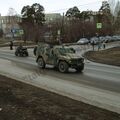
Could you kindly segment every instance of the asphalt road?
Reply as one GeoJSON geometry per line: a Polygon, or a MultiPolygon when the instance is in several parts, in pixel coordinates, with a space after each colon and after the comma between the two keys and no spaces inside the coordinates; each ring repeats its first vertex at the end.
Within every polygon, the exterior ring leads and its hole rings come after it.
{"type": "MultiPolygon", "coordinates": [[[[85,68],[83,72],[81,73],[76,73],[74,70],[70,70],[70,72],[66,74],[60,73],[60,72],[53,69],[52,66],[47,66],[47,68],[42,72],[39,74],[45,74],[49,76],[51,76],[62,79],[67,81],[71,81],[73,82],[82,84],[91,86],[93,87],[102,89],[118,93],[120,93],[120,68],[118,67],[106,65],[101,64],[93,63],[89,61],[85,61],[85,68]]],[[[26,69],[32,69],[30,70],[35,71],[39,69],[35,61],[35,58],[31,56],[29,57],[16,57],[13,53],[5,51],[0,51],[0,58],[2,58],[10,60],[14,62],[16,66],[23,67],[26,69]]]]}

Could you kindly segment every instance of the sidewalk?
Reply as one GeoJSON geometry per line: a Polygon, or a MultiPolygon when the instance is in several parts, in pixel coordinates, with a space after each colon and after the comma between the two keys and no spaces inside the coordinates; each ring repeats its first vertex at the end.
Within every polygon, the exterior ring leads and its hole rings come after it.
{"type": "Polygon", "coordinates": [[[45,71],[40,71],[42,70],[35,71],[31,69],[25,69],[14,64],[14,63],[7,60],[4,60],[0,59],[0,74],[4,75],[11,78],[15,79],[19,81],[39,87],[44,89],[61,95],[66,96],[73,99],[84,102],[85,103],[103,108],[111,111],[116,112],[120,114],[120,94],[104,90],[88,86],[76,83],[72,81],[68,81],[61,79],[56,78],[51,76],[46,75],[48,74],[43,74],[41,73],[45,71]]]}

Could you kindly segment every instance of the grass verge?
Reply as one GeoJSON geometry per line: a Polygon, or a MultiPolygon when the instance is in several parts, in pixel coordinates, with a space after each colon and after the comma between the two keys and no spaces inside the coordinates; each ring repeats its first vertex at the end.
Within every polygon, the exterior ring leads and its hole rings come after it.
{"type": "Polygon", "coordinates": [[[111,65],[120,66],[120,47],[113,47],[115,48],[105,49],[107,50],[95,51],[89,51],[85,53],[85,57],[90,60],[94,62],[95,62],[111,65]]]}

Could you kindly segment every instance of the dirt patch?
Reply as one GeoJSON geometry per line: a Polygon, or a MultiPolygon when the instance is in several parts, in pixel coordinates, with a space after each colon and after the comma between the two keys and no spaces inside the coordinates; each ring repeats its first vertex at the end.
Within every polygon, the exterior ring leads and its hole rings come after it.
{"type": "Polygon", "coordinates": [[[111,65],[120,66],[120,47],[113,47],[115,48],[106,49],[108,50],[96,51],[88,51],[86,54],[85,52],[85,57],[90,60],[96,62],[107,64],[111,65]]]}
{"type": "Polygon", "coordinates": [[[85,104],[81,102],[70,99],[66,97],[55,94],[36,87],[31,86],[6,77],[2,76],[0,76],[0,120],[120,120],[120,115],[116,113],[115,113],[102,109],[89,105],[85,104]]]}

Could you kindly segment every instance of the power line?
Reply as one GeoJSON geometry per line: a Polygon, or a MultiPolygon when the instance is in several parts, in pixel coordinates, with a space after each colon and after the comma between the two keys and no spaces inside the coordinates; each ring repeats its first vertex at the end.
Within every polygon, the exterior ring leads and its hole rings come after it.
{"type": "MultiPolygon", "coordinates": [[[[100,0],[98,1],[92,2],[85,4],[78,5],[75,7],[80,7],[83,6],[81,7],[93,4],[99,3],[103,2],[100,0]]],[[[49,13],[55,12],[64,11],[70,9],[68,8],[62,8],[64,9],[60,9],[52,11],[49,13]]],[[[75,6],[75,5],[74,4],[74,6],[75,6]]]]}

